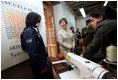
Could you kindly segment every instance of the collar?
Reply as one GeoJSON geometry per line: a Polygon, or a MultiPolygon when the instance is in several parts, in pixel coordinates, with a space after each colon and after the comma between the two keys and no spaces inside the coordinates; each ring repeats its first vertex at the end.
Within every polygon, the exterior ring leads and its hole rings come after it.
{"type": "Polygon", "coordinates": [[[96,26],[95,31],[96,31],[103,25],[104,21],[104,20],[100,21],[99,21],[96,26]]]}
{"type": "Polygon", "coordinates": [[[60,28],[62,29],[60,30],[66,34],[70,33],[69,32],[69,29],[67,29],[67,33],[64,29],[60,28]]]}
{"type": "Polygon", "coordinates": [[[34,29],[38,32],[39,32],[38,29],[39,28],[31,27],[34,29]]]}

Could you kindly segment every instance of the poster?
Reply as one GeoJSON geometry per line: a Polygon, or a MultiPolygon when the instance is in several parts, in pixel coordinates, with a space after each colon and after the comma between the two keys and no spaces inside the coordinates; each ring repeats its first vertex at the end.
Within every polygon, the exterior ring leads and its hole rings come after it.
{"type": "Polygon", "coordinates": [[[34,6],[30,4],[23,1],[1,1],[1,60],[2,70],[4,70],[19,63],[28,59],[29,57],[28,58],[28,53],[26,53],[21,49],[20,36],[22,32],[25,27],[25,20],[27,13],[28,13],[32,11],[36,11],[34,12],[38,11],[35,9],[38,9],[34,6]]]}

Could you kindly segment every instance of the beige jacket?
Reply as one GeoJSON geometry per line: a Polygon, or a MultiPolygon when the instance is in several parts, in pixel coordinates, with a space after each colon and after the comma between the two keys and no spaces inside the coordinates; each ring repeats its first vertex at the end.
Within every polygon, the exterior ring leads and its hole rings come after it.
{"type": "Polygon", "coordinates": [[[60,46],[60,53],[65,53],[70,52],[70,49],[75,46],[75,41],[71,30],[68,29],[67,32],[64,30],[62,29],[58,31],[58,38],[60,46]]]}

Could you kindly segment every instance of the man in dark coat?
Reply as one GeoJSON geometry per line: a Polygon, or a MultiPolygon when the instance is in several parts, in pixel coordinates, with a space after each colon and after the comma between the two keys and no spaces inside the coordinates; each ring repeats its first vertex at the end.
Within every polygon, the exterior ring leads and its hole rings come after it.
{"type": "Polygon", "coordinates": [[[95,62],[99,62],[100,61],[106,57],[106,47],[107,47],[112,44],[113,45],[117,47],[117,15],[116,11],[108,7],[101,7],[91,13],[90,15],[91,17],[92,23],[91,23],[93,27],[94,27],[96,32],[92,41],[87,47],[85,50],[84,55],[83,53],[83,57],[84,57],[95,62]]]}
{"type": "Polygon", "coordinates": [[[89,19],[87,20],[86,21],[86,27],[82,29],[82,33],[83,43],[83,54],[85,50],[85,49],[92,40],[93,38],[93,36],[95,32],[94,28],[91,26],[91,20],[89,19]]]}
{"type": "Polygon", "coordinates": [[[81,39],[81,35],[78,27],[76,30],[76,34],[78,35],[78,39],[81,39]]]}
{"type": "Polygon", "coordinates": [[[34,12],[31,12],[27,15],[26,20],[26,27],[21,35],[21,43],[22,49],[26,52],[28,52],[29,56],[30,66],[34,75],[35,78],[40,78],[45,79],[43,78],[48,78],[47,69],[47,59],[48,55],[45,50],[45,46],[43,42],[43,40],[38,30],[39,24],[40,26],[41,17],[40,15],[34,12]]]}

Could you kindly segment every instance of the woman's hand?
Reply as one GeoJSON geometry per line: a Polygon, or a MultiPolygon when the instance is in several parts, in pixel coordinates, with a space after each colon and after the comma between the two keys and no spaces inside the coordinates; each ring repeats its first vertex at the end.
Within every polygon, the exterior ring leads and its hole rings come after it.
{"type": "Polygon", "coordinates": [[[42,74],[45,72],[47,72],[48,68],[49,67],[47,67],[43,69],[41,73],[42,74]]]}
{"type": "Polygon", "coordinates": [[[74,52],[75,48],[73,47],[69,50],[72,52],[74,52]]]}
{"type": "Polygon", "coordinates": [[[79,55],[81,56],[82,57],[83,57],[83,53],[79,55]]]}

